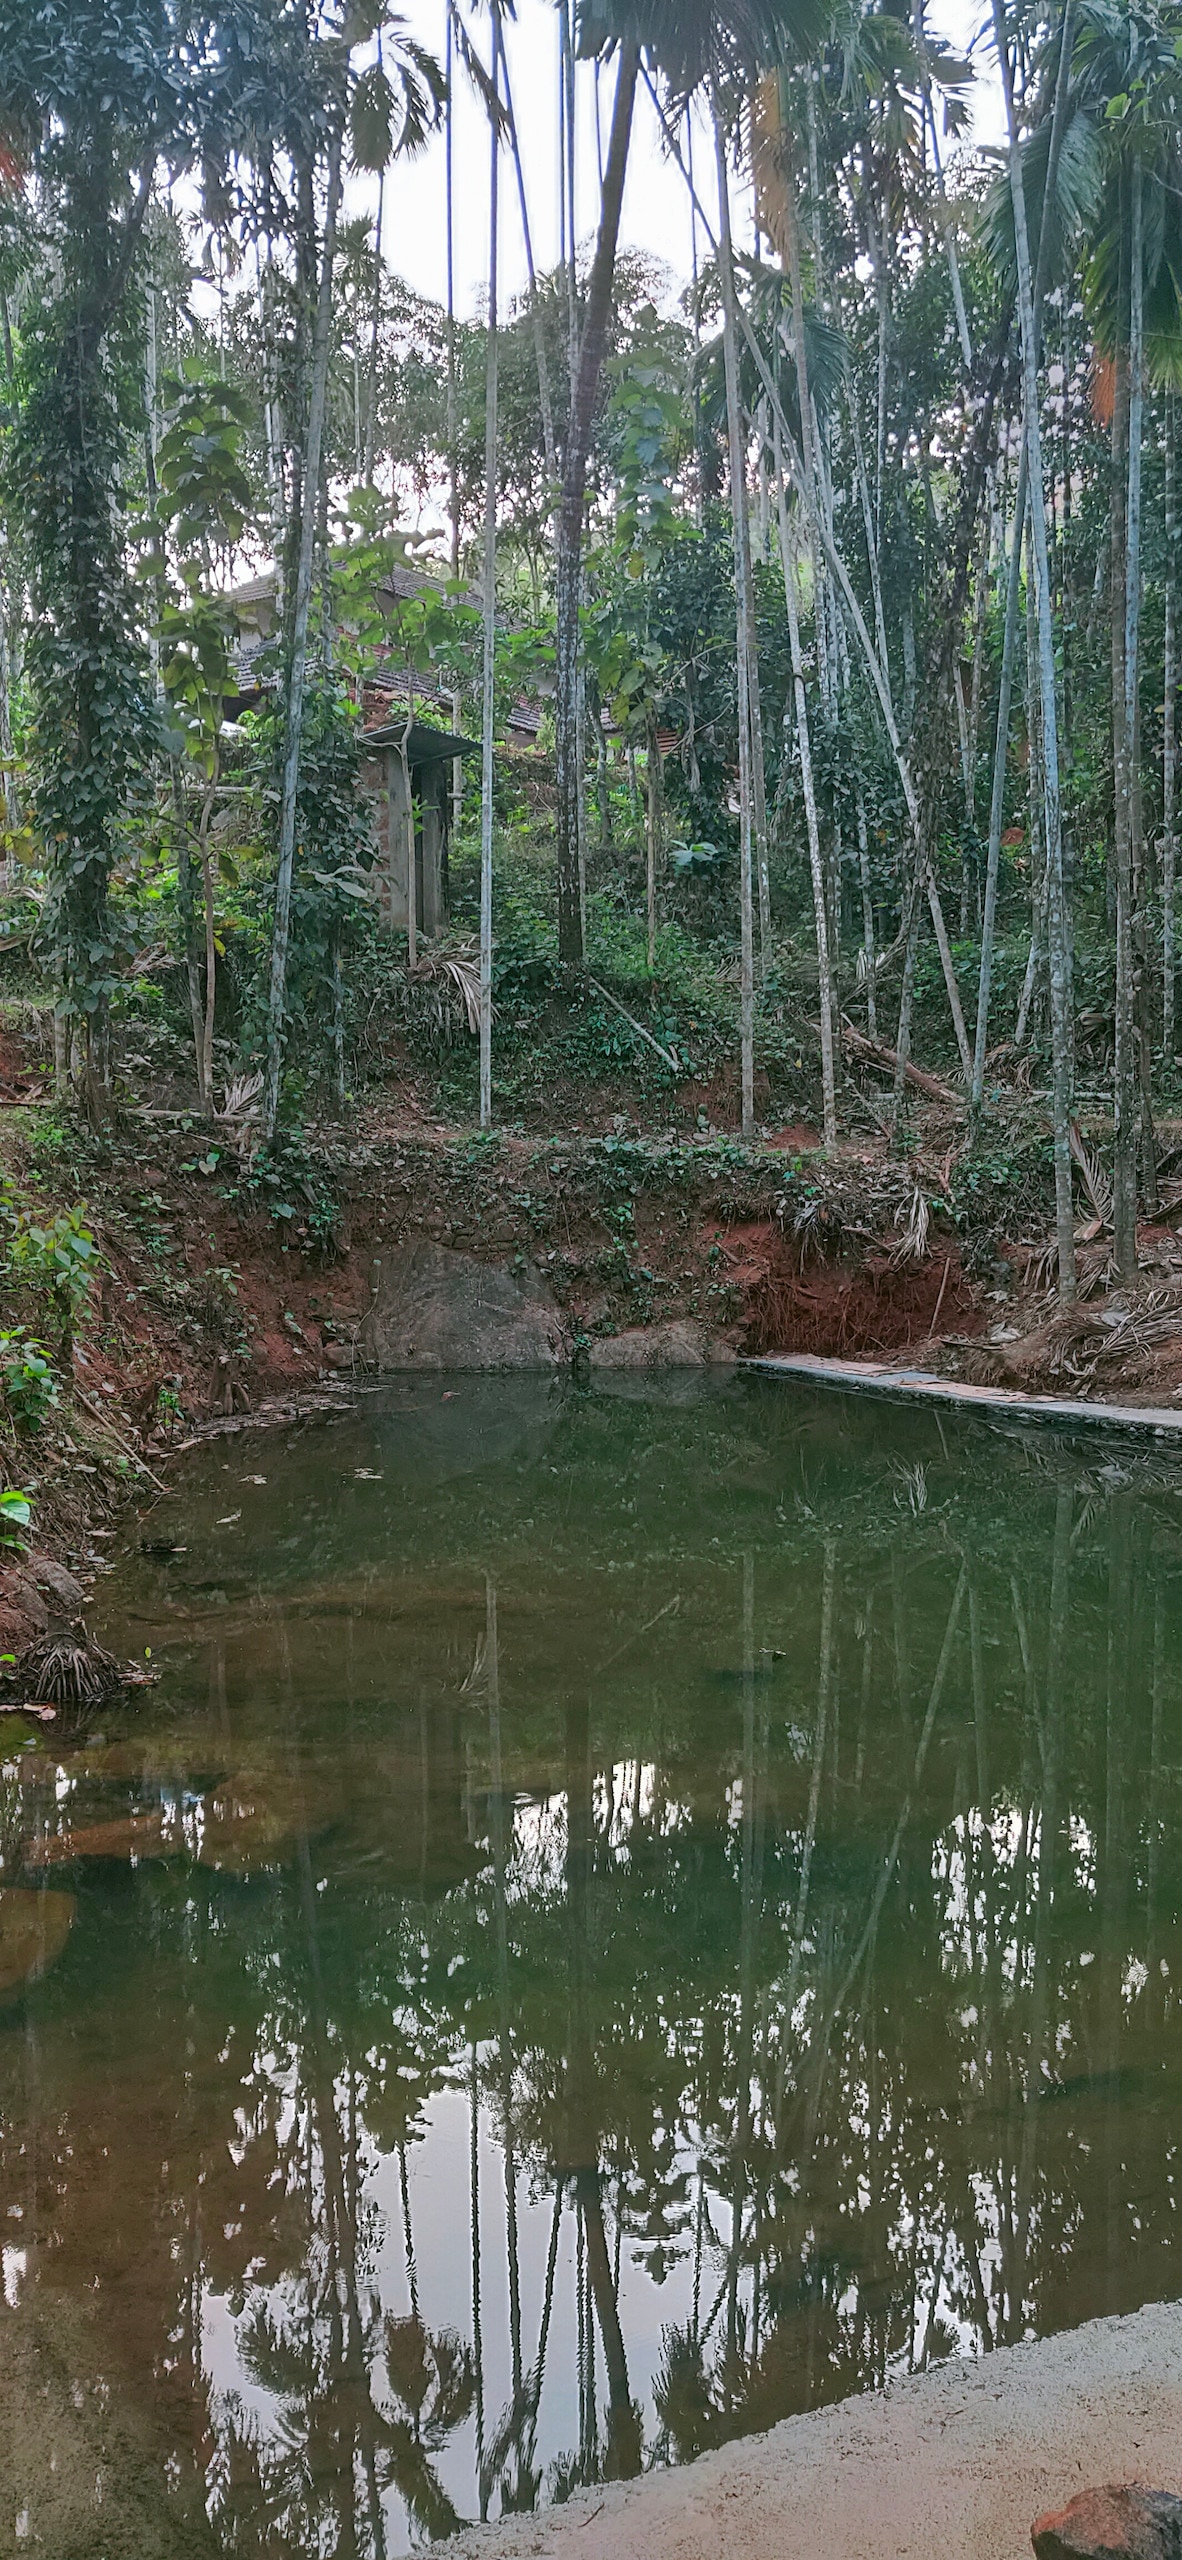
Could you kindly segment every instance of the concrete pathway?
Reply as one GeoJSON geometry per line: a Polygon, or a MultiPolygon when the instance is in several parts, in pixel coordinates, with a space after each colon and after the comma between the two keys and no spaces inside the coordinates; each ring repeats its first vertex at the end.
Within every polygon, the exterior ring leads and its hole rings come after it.
{"type": "Polygon", "coordinates": [[[1029,2528],[1036,2515],[1090,2485],[1133,2480],[1182,2492],[1182,2305],[1159,2306],[1002,2351],[974,2363],[953,2361],[869,2395],[786,2421],[761,2437],[739,2441],[682,2469],[651,2473],[640,2481],[581,2493],[564,2507],[469,2531],[449,2544],[449,2555],[465,2560],[1030,2560],[1029,2528]]]}
{"type": "Polygon", "coordinates": [[[980,1411],[1020,1420],[1074,1428],[1084,1425],[1182,1441],[1182,1407],[1140,1407],[1062,1398],[1023,1396],[1009,1390],[946,1379],[929,1372],[877,1361],[833,1359],[803,1354],[768,1356],[747,1360],[741,1365],[819,1386],[980,1411]]]}

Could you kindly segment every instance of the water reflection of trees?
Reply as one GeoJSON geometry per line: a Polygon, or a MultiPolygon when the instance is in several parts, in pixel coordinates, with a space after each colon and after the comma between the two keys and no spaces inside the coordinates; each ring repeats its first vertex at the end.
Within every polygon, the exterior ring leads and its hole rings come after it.
{"type": "MultiPolygon", "coordinates": [[[[572,1423],[586,1496],[579,1519],[536,1539],[537,1481],[509,1489],[489,1571],[434,1608],[414,1596],[448,1558],[474,1553],[481,1487],[450,1484],[404,1568],[393,1705],[388,1570],[349,1549],[286,1554],[283,1588],[211,1613],[190,1602],[188,1699],[129,1782],[136,1802],[159,1798],[169,1750],[193,1803],[237,1771],[269,1805],[266,1854],[210,1871],[198,1857],[75,1869],[80,1911],[68,1957],[37,1995],[4,2064],[3,2176],[23,2215],[29,2262],[0,2321],[32,2316],[39,2287],[100,2287],[107,2381],[152,2398],[179,2496],[190,2481],[208,2508],[212,2550],[372,2555],[396,2547],[400,2508],[415,2539],[729,2436],[925,2363],[1175,2291],[1178,1557],[1174,1489],[1056,1452],[912,1436],[857,1460],[826,1424],[804,1448],[743,1410],[712,1420],[708,1471],[693,1416],[572,1423]],[[454,2250],[470,2267],[464,2335],[423,2311],[415,2230],[416,2150],[441,2095],[469,2110],[468,2189],[453,2196],[454,2250]],[[620,2282],[625,2264],[671,2290],[657,2369],[639,2368],[620,2282]],[[215,2299],[234,2317],[239,2395],[213,2384],[202,2329],[215,2299]],[[518,2216],[544,2198],[548,2233],[540,2284],[524,2282],[518,2216]],[[488,2259],[488,2127],[499,2153],[504,2272],[488,2259]],[[648,1520],[624,1595],[605,1581],[627,1521],[648,1520]],[[393,2314],[387,2260],[395,2242],[410,2307],[393,2314]]],[[[24,1770],[6,1821],[29,1844],[112,1807],[117,1750],[95,1753],[59,1803],[24,1770]]]]}

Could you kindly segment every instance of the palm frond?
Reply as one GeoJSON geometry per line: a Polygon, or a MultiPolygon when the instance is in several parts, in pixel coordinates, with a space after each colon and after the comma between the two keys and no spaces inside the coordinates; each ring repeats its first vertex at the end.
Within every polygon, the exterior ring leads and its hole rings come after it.
{"type": "MultiPolygon", "coordinates": [[[[1064,126],[1053,201],[1047,204],[1050,133],[1049,121],[1039,124],[1021,145],[1022,178],[1032,262],[1037,252],[1046,207],[1050,225],[1046,276],[1051,289],[1068,278],[1077,246],[1094,224],[1103,195],[1103,153],[1093,117],[1079,107],[1070,113],[1064,126]]],[[[1012,194],[1006,155],[998,153],[999,171],[985,198],[980,219],[988,251],[1001,282],[1012,292],[1017,275],[1012,194]]]]}
{"type": "Polygon", "coordinates": [[[724,89],[739,85],[745,94],[759,73],[777,66],[798,64],[812,57],[826,37],[832,20],[832,0],[679,0],[675,8],[666,0],[579,0],[577,42],[583,57],[602,56],[627,40],[637,41],[653,69],[664,79],[676,103],[708,84],[724,89]]]}

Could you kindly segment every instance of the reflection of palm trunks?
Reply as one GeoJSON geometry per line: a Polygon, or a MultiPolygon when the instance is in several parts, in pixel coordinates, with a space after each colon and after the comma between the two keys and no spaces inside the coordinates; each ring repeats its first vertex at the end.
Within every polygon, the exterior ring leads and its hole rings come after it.
{"type": "Polygon", "coordinates": [[[588,2006],[590,1893],[594,1861],[593,1782],[589,1703],[585,1695],[568,1700],[565,1716],[567,1819],[566,1874],[570,2002],[565,2142],[568,2156],[562,2166],[573,2176],[577,2208],[582,2221],[591,2290],[603,2343],[608,2385],[608,2471],[619,2476],[631,2476],[640,2469],[641,2449],[638,2417],[632,2403],[618,2299],[604,2228],[595,2068],[588,2006]]]}
{"type": "Polygon", "coordinates": [[[9,1720],[0,1959],[9,1952],[0,2159],[12,2203],[3,2312],[7,2374],[49,2357],[54,2469],[20,2391],[0,2395],[0,2510],[29,2509],[38,2548],[90,2548],[98,2471],[118,2550],[173,2549],[193,2506],[244,2560],[274,2545],[372,2557],[484,2509],[494,2517],[636,2467],[641,2455],[682,2457],[941,2357],[1176,2296],[1182,1591],[1177,1458],[1044,1430],[1029,1444],[976,1420],[846,1401],[735,1374],[667,1383],[641,1375],[556,1393],[549,1378],[410,1377],[327,1428],[195,1451],[165,1537],[126,1548],[103,1593],[105,1637],[121,1655],[151,1647],[160,1683],[78,1739],[9,1720]]]}
{"type": "Polygon", "coordinates": [[[597,2165],[578,2169],[575,2180],[576,2200],[583,2220],[589,2277],[603,2343],[608,2385],[608,2449],[606,2467],[609,2476],[630,2477],[640,2470],[641,2452],[639,2418],[631,2399],[625,2349],[603,2220],[601,2174],[597,2165]]]}

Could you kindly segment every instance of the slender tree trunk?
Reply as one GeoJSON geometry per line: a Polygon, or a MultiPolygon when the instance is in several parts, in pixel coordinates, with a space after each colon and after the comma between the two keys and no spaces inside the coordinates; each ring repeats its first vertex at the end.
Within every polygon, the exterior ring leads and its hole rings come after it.
{"type": "MultiPolygon", "coordinates": [[[[1013,681],[1021,584],[1021,565],[1027,507],[1030,459],[1024,434],[1018,459],[1013,541],[1007,587],[992,784],[971,1108],[975,1117],[980,1113],[987,1039],[996,906],[1013,681]]],[[[1061,26],[1044,203],[1032,297],[1031,315],[1036,346],[1049,270],[1051,234],[1044,207],[1054,200],[1066,118],[1075,0],[1066,0],[1061,26]]],[[[1056,1179],[1058,1204],[1060,1177],[1057,1161],[1056,1179]]],[[[1009,100],[1012,120],[1012,91],[1009,100]]]]}
{"type": "Polygon", "coordinates": [[[875,221],[869,210],[872,197],[872,180],[867,195],[867,234],[875,283],[877,322],[875,481],[875,525],[878,575],[881,579],[884,545],[884,499],[887,387],[887,358],[889,327],[889,284],[885,254],[885,237],[880,235],[875,221]]]}
{"type": "Polygon", "coordinates": [[[597,698],[595,708],[595,720],[600,854],[611,854],[613,847],[610,774],[607,741],[602,718],[602,707],[597,698]]]}
{"type": "Polygon", "coordinates": [[[334,935],[332,949],[333,1026],[333,1046],[336,1096],[339,1109],[343,1116],[347,1099],[346,1087],[344,985],[340,936],[338,932],[334,935]]]}
{"type": "MultiPolygon", "coordinates": [[[[378,374],[383,270],[384,170],[379,175],[374,241],[374,255],[370,335],[362,473],[364,485],[372,486],[374,480],[378,374]]],[[[449,17],[448,26],[449,45],[451,33],[449,17]]]]}
{"type": "Polygon", "coordinates": [[[864,795],[859,782],[857,794],[857,830],[863,927],[863,943],[866,983],[867,1031],[871,1038],[877,1037],[875,923],[869,857],[868,834],[864,795]]]}
{"type": "Polygon", "coordinates": [[[1024,429],[1028,458],[1032,544],[1035,565],[1044,788],[1044,822],[1048,883],[1048,930],[1052,1057],[1052,1104],[1060,1297],[1067,1302],[1075,1297],[1076,1279],[1070,1138],[1072,1103],[1072,1036],[1071,949],[1064,880],[1059,777],[1058,721],[1039,408],[1038,338],[1023,177],[1003,0],[993,0],[993,18],[1005,100],[1022,348],[1024,429]]]}
{"type": "MultiPolygon", "coordinates": [[[[762,347],[746,313],[739,306],[738,319],[800,494],[811,536],[819,542],[856,639],[878,703],[915,836],[917,866],[932,915],[958,1051],[967,1086],[971,1076],[972,1061],[937,885],[926,852],[924,822],[910,762],[903,748],[891,698],[888,673],[873,644],[854,587],[830,529],[823,521],[818,524],[813,509],[813,494],[762,347]]],[[[646,82],[671,152],[680,167],[707,238],[713,238],[676,136],[663,114],[655,87],[646,74],[646,82]]]]}
{"type": "Polygon", "coordinates": [[[1045,932],[1047,896],[1046,848],[1042,833],[1044,801],[1041,723],[1039,705],[1037,617],[1035,602],[1035,570],[1028,536],[1026,587],[1026,707],[1027,717],[1031,927],[1027,964],[1014,1034],[1014,1046],[1021,1050],[1027,1038],[1045,932]]]}
{"type": "Polygon", "coordinates": [[[1177,761],[1176,570],[1177,527],[1175,479],[1176,451],[1176,402],[1173,390],[1167,394],[1164,467],[1165,489],[1165,550],[1163,732],[1162,941],[1163,987],[1162,994],[1163,1058],[1168,1073],[1174,1052],[1175,980],[1176,798],[1177,761]]]}
{"type": "Polygon", "coordinates": [[[587,472],[597,392],[605,349],[639,64],[638,45],[628,41],[621,47],[596,250],[590,277],[566,444],[556,549],[555,588],[556,624],[555,712],[556,735],[558,939],[561,958],[580,964],[584,953],[579,893],[580,777],[578,769],[579,608],[587,472]]]}
{"type": "Polygon", "coordinates": [[[308,641],[331,333],[333,270],[342,176],[343,125],[336,123],[329,149],[327,200],[313,339],[307,435],[301,491],[300,528],[290,653],[288,661],[284,760],[282,772],[279,840],[271,958],[263,1116],[263,1133],[268,1144],[274,1136],[278,1115],[284,1046],[288,955],[308,641]]]}
{"type": "Polygon", "coordinates": [[[483,586],[483,662],[479,1002],[479,1113],[481,1128],[491,1127],[491,1041],[492,1011],[495,647],[498,465],[498,329],[499,135],[495,121],[490,123],[489,303],[486,348],[485,487],[483,586]]]}
{"type": "Polygon", "coordinates": [[[559,0],[562,55],[562,110],[560,121],[561,178],[565,196],[567,261],[566,267],[569,385],[573,413],[579,363],[579,318],[578,314],[576,161],[577,109],[574,28],[574,0],[559,0]]]}
{"type": "Polygon", "coordinates": [[[646,776],[647,784],[646,871],[647,965],[651,977],[655,968],[657,920],[657,876],[661,831],[661,761],[655,716],[649,715],[646,776]]]}
{"type": "Polygon", "coordinates": [[[451,576],[458,581],[460,557],[460,530],[457,439],[457,377],[455,288],[454,104],[452,71],[454,48],[453,26],[450,6],[447,17],[447,96],[445,116],[446,262],[446,349],[447,359],[446,424],[451,576]]]}
{"type": "Polygon", "coordinates": [[[179,769],[174,764],[172,780],[173,821],[176,834],[178,899],[184,944],[186,988],[201,1109],[206,1109],[203,1087],[204,1016],[197,931],[192,840],[184,788],[179,769]]]}
{"type": "Polygon", "coordinates": [[[7,579],[3,573],[8,563],[6,559],[0,563],[0,763],[3,775],[2,784],[5,828],[6,832],[0,875],[6,888],[11,884],[15,851],[13,837],[20,824],[20,807],[13,760],[13,741],[11,707],[11,667],[8,637],[9,601],[7,579]]]}
{"type": "Polygon", "coordinates": [[[501,13],[498,7],[494,12],[495,44],[500,63],[519,206],[523,245],[527,268],[529,304],[538,378],[539,399],[547,475],[552,484],[557,484],[557,457],[551,389],[541,308],[537,291],[537,281],[519,135],[510,87],[508,59],[505,46],[501,13]]]}
{"type": "Polygon", "coordinates": [[[1147,919],[1148,888],[1140,756],[1140,672],[1142,464],[1144,417],[1144,180],[1138,165],[1131,176],[1129,424],[1125,561],[1125,711],[1131,782],[1129,806],[1134,1010],[1138,1064],[1142,1194],[1149,1216],[1157,1211],[1156,1145],[1152,1111],[1152,1054],[1148,1000],[1149,960],[1147,919]]]}
{"type": "Polygon", "coordinates": [[[417,964],[418,904],[418,872],[417,841],[409,749],[409,736],[414,713],[413,696],[398,745],[403,778],[402,812],[406,835],[407,895],[407,971],[414,970],[417,964]]]}
{"type": "Polygon", "coordinates": [[[713,110],[719,209],[719,267],[723,306],[723,331],[736,592],[736,651],[740,824],[740,1006],[742,1130],[746,1137],[754,1132],[753,1059],[752,774],[749,680],[750,613],[748,608],[749,554],[744,537],[746,510],[745,460],[738,368],[737,297],[734,278],[725,136],[717,102],[713,110]]]}
{"type": "Polygon", "coordinates": [[[200,1067],[200,1099],[203,1112],[211,1117],[213,1109],[213,1047],[216,1004],[217,965],[214,882],[209,835],[213,811],[213,785],[203,795],[199,832],[199,850],[203,897],[205,954],[204,1011],[200,1067]]]}
{"type": "MultiPolygon", "coordinates": [[[[823,1126],[826,1146],[837,1144],[835,1080],[835,1006],[830,962],[824,876],[794,571],[778,425],[774,429],[778,526],[788,619],[796,729],[805,810],[818,963],[822,1074],[823,1126]]],[[[874,1007],[873,918],[868,906],[868,862],[863,869],[864,915],[868,915],[870,1009],[874,1007]]],[[[863,849],[865,845],[865,819],[860,805],[863,849]]]]}
{"type": "Polygon", "coordinates": [[[1129,370],[1127,350],[1118,349],[1115,366],[1110,497],[1111,576],[1110,584],[1116,929],[1114,1022],[1114,1151],[1113,1218],[1114,1259],[1122,1280],[1132,1279],[1136,1274],[1137,1150],[1136,1076],[1133,985],[1131,838],[1132,749],[1129,731],[1126,644],[1126,565],[1129,422],[1129,370]]]}
{"type": "Polygon", "coordinates": [[[875,620],[875,634],[879,659],[884,673],[890,670],[878,553],[870,489],[857,410],[856,394],[847,374],[847,404],[850,423],[856,476],[862,517],[875,620]]]}
{"type": "Polygon", "coordinates": [[[801,450],[809,497],[808,532],[811,553],[818,674],[827,711],[831,707],[831,688],[824,625],[824,580],[820,529],[826,518],[818,459],[805,336],[804,305],[797,199],[790,133],[784,125],[781,132],[780,173],[782,179],[792,312],[793,351],[801,425],[801,450]]]}
{"type": "Polygon", "coordinates": [[[896,1070],[892,1117],[892,1139],[896,1149],[900,1148],[905,1118],[907,1097],[906,1070],[910,1058],[911,1026],[922,901],[921,883],[918,871],[912,876],[904,906],[904,957],[896,1038],[896,1070]]]}
{"type": "MultiPolygon", "coordinates": [[[[761,692],[753,578],[748,541],[747,596],[748,635],[747,648],[748,691],[751,739],[753,806],[753,839],[758,903],[761,975],[767,970],[770,959],[771,922],[767,811],[761,692]]],[[[748,511],[744,486],[743,525],[748,528],[748,511]]]]}
{"type": "Polygon", "coordinates": [[[988,1032],[997,895],[1007,773],[1014,670],[1016,658],[1028,476],[1026,449],[1023,441],[1018,464],[1014,525],[1006,594],[991,791],[971,1101],[974,1116],[981,1110],[988,1032]]]}

